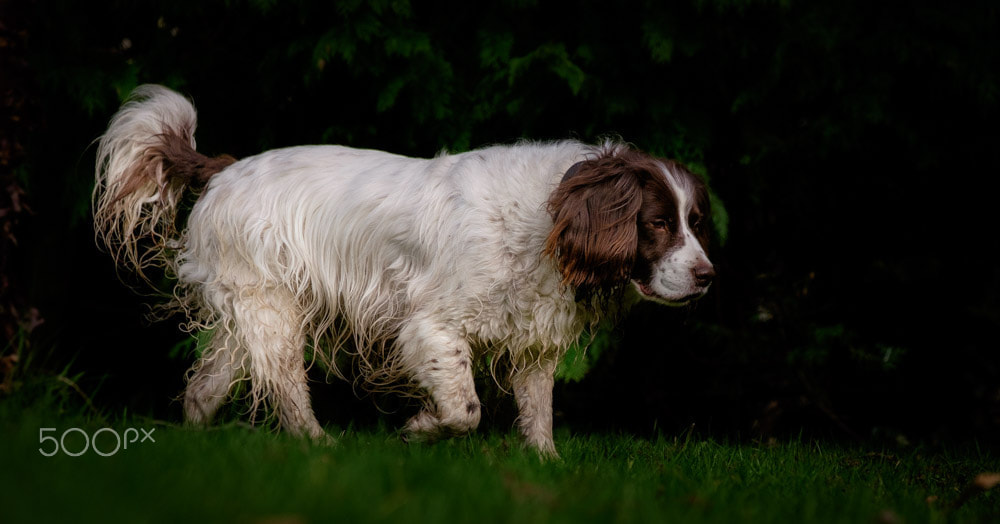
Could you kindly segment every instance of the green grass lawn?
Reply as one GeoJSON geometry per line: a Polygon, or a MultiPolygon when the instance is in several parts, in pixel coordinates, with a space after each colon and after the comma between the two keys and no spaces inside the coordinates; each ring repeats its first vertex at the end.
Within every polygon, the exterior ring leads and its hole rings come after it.
{"type": "MultiPolygon", "coordinates": [[[[57,415],[58,409],[47,405],[24,407],[0,399],[0,522],[250,522],[273,523],[386,521],[403,522],[928,522],[979,522],[1000,520],[1000,488],[984,491],[968,487],[978,474],[999,469],[996,455],[974,446],[948,449],[879,449],[801,441],[762,444],[721,442],[705,438],[665,435],[652,441],[624,435],[575,434],[556,431],[561,460],[542,463],[532,452],[521,448],[515,433],[483,433],[433,444],[404,444],[392,430],[330,431],[339,436],[336,446],[321,446],[237,423],[200,431],[142,420],[98,421],[79,415],[57,415]],[[41,454],[55,448],[52,440],[41,442],[39,428],[57,428],[44,434],[59,437],[68,428],[79,427],[90,435],[107,426],[121,434],[128,426],[150,430],[155,441],[137,442],[106,458],[90,449],[78,457],[41,454]]],[[[99,449],[108,455],[117,442],[108,430],[96,437],[99,449]]],[[[80,432],[69,432],[64,445],[75,454],[85,446],[80,432]]]]}

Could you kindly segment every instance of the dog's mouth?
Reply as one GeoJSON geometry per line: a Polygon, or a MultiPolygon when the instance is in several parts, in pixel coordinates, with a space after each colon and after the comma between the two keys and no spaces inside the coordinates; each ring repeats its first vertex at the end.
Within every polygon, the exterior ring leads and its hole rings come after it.
{"type": "Polygon", "coordinates": [[[668,305],[679,306],[684,306],[704,296],[708,290],[708,286],[700,287],[695,288],[694,292],[682,296],[678,298],[670,297],[666,297],[658,293],[651,287],[649,283],[633,280],[632,282],[643,298],[663,303],[668,305]]]}

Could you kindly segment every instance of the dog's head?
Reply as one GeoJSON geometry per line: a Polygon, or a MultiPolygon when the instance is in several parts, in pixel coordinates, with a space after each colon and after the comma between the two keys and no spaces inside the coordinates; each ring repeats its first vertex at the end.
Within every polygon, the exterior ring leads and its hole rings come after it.
{"type": "Polygon", "coordinates": [[[549,199],[549,210],[555,222],[547,240],[545,252],[556,257],[565,283],[574,286],[582,296],[619,289],[630,282],[642,297],[671,305],[684,305],[704,295],[715,276],[714,268],[707,255],[709,212],[708,193],[704,183],[679,163],[654,157],[620,146],[607,147],[596,156],[572,166],[549,199]]]}

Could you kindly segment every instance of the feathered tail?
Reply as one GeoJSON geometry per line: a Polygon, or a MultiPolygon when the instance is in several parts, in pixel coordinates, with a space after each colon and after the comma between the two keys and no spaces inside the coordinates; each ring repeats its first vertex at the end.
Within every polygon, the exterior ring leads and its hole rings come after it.
{"type": "Polygon", "coordinates": [[[111,119],[107,132],[100,138],[96,164],[96,182],[93,195],[93,216],[97,238],[106,245],[117,262],[129,266],[145,279],[144,270],[150,267],[172,267],[172,254],[178,247],[179,234],[175,223],[179,204],[185,189],[190,186],[204,184],[212,175],[236,161],[230,156],[210,158],[195,151],[194,133],[197,121],[195,109],[189,100],[165,87],[154,85],[143,85],[134,90],[121,108],[111,119]]]}

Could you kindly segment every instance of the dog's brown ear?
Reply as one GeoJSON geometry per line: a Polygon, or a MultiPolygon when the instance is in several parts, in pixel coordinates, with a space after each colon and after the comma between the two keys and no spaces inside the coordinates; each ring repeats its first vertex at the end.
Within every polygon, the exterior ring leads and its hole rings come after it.
{"type": "Polygon", "coordinates": [[[634,264],[637,246],[637,216],[642,204],[642,178],[646,169],[635,161],[645,159],[644,155],[628,151],[613,151],[572,166],[549,199],[548,208],[555,222],[546,242],[545,253],[556,258],[564,283],[575,287],[583,297],[599,290],[609,290],[627,282],[634,264]]]}

